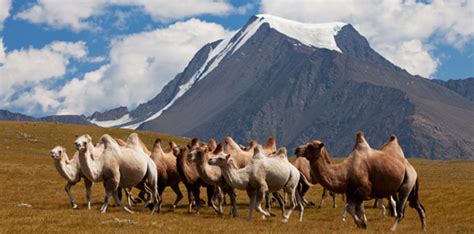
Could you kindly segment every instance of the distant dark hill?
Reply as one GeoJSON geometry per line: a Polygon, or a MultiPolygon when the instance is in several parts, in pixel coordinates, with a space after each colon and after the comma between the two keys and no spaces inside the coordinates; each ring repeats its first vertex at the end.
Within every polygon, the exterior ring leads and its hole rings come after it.
{"type": "Polygon", "coordinates": [[[471,78],[452,80],[445,81],[441,80],[431,80],[436,83],[444,86],[456,92],[467,99],[471,101],[474,101],[474,77],[469,77],[471,78]]]}

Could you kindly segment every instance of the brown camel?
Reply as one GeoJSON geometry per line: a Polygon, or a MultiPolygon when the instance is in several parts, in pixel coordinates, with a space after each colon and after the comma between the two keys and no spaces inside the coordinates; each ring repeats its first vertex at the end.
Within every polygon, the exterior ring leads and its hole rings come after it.
{"type": "Polygon", "coordinates": [[[397,138],[393,135],[387,143],[383,146],[381,150],[372,149],[365,139],[362,132],[357,132],[356,143],[352,152],[342,163],[336,164],[329,164],[325,158],[329,158],[329,154],[323,142],[316,140],[307,143],[296,148],[295,152],[298,157],[304,157],[309,160],[313,171],[319,183],[331,191],[338,193],[345,193],[347,200],[347,209],[354,219],[358,227],[362,228],[366,228],[366,217],[362,201],[377,198],[384,198],[392,195],[398,193],[397,212],[396,223],[392,226],[392,230],[396,229],[397,225],[403,217],[406,200],[418,211],[423,230],[426,230],[424,209],[418,199],[418,191],[419,185],[416,176],[404,157],[403,152],[398,143],[397,138]]]}
{"type": "MultiPolygon", "coordinates": [[[[318,182],[314,174],[311,169],[310,163],[306,158],[302,157],[297,157],[293,163],[294,166],[307,178],[310,183],[315,184],[313,185],[318,184],[318,182]]],[[[304,204],[308,206],[314,206],[316,205],[312,202],[304,198],[305,193],[306,194],[310,187],[304,183],[301,183],[301,185],[299,188],[299,193],[301,197],[304,204]]],[[[320,204],[319,204],[318,208],[321,208],[323,204],[328,192],[326,188],[323,187],[323,192],[321,198],[320,204]]],[[[330,196],[332,197],[333,203],[333,208],[337,208],[336,199],[336,194],[333,192],[329,191],[330,196]]]]}
{"type": "MultiPolygon", "coordinates": [[[[188,152],[185,147],[181,146],[177,146],[173,148],[173,154],[176,158],[176,163],[178,172],[187,190],[188,196],[188,212],[192,213],[193,204],[195,204],[195,213],[199,214],[199,210],[201,205],[200,192],[200,187],[202,186],[207,187],[208,202],[208,206],[212,206],[212,202],[211,200],[214,191],[213,187],[207,184],[200,178],[198,173],[196,164],[188,160],[188,152]]],[[[188,144],[188,150],[193,150],[200,145],[198,138],[193,138],[191,144],[188,144]]]]}
{"type": "MultiPolygon", "coordinates": [[[[177,197],[170,210],[174,210],[179,202],[183,196],[181,192],[179,187],[179,183],[181,180],[176,164],[176,158],[173,154],[172,150],[167,150],[167,152],[164,151],[161,146],[161,139],[156,139],[154,144],[153,151],[150,156],[156,165],[158,172],[158,192],[161,198],[163,192],[165,188],[169,186],[176,193],[177,197]]],[[[161,199],[157,210],[159,211],[161,208],[161,199]]]]}
{"type": "Polygon", "coordinates": [[[219,216],[223,216],[223,210],[224,198],[225,194],[229,194],[232,210],[232,216],[235,217],[237,216],[236,198],[235,191],[232,187],[227,184],[225,180],[219,167],[210,166],[208,163],[209,159],[220,155],[224,155],[223,150],[223,146],[224,145],[220,144],[215,147],[210,141],[210,149],[215,148],[212,152],[208,147],[197,147],[189,153],[189,159],[195,163],[196,163],[198,171],[200,178],[205,182],[214,186],[214,194],[212,199],[213,201],[217,200],[217,207],[214,208],[219,216]]]}

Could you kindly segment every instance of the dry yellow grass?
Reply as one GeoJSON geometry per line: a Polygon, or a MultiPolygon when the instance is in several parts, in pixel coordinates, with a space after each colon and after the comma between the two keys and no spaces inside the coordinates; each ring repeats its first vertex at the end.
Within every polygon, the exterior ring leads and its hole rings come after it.
{"type": "MultiPolygon", "coordinates": [[[[73,193],[80,206],[78,210],[71,210],[66,194],[63,190],[65,182],[56,172],[48,152],[54,146],[59,144],[67,147],[69,154],[73,153],[73,141],[76,135],[90,133],[96,141],[102,133],[108,133],[115,137],[125,138],[131,131],[127,130],[45,123],[0,122],[0,232],[157,232],[240,232],[366,232],[357,229],[351,219],[344,223],[340,219],[342,203],[338,196],[339,208],[333,209],[328,198],[323,209],[306,208],[304,220],[301,224],[296,221],[296,212],[288,224],[280,223],[280,216],[261,221],[258,214],[251,222],[245,220],[248,200],[244,192],[238,192],[239,210],[239,218],[217,218],[213,210],[204,208],[199,216],[186,213],[186,198],[181,201],[180,206],[175,212],[167,212],[168,206],[174,199],[174,193],[168,189],[164,191],[164,212],[152,216],[148,213],[127,214],[116,207],[111,207],[106,215],[98,212],[103,194],[102,184],[94,184],[93,197],[93,210],[84,209],[84,188],[82,183],[73,187],[73,193]],[[133,224],[109,222],[115,218],[133,220],[133,224]],[[32,208],[16,207],[20,203],[32,204],[32,208]]],[[[474,161],[443,161],[411,160],[419,174],[421,185],[420,195],[427,212],[428,231],[444,233],[459,232],[474,233],[474,161]]],[[[388,217],[382,220],[379,209],[367,208],[368,232],[387,232],[394,220],[388,217]]],[[[398,232],[419,232],[420,226],[417,213],[407,206],[406,217],[399,226],[398,232]]],[[[315,202],[319,201],[321,190],[320,186],[314,186],[306,197],[315,202]]],[[[150,148],[158,133],[138,132],[150,148]]],[[[159,135],[166,140],[172,139],[184,144],[185,139],[159,135]]]]}

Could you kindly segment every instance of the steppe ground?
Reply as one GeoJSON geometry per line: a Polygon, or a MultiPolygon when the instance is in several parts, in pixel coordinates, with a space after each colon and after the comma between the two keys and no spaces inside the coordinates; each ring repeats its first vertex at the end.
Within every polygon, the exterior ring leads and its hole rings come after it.
{"type": "MultiPolygon", "coordinates": [[[[245,219],[248,201],[244,192],[238,192],[239,217],[231,218],[227,215],[223,218],[217,218],[213,210],[204,208],[200,215],[188,214],[185,207],[187,203],[186,197],[182,200],[178,209],[174,212],[167,212],[169,205],[174,199],[175,195],[170,189],[166,189],[163,196],[164,203],[162,213],[153,216],[148,213],[127,214],[113,205],[106,214],[100,214],[98,210],[101,204],[103,193],[102,183],[94,185],[92,211],[84,208],[84,188],[82,182],[73,188],[73,193],[79,205],[79,209],[75,210],[71,209],[64,189],[65,181],[57,173],[48,152],[54,145],[62,145],[66,147],[70,156],[74,153],[73,141],[77,135],[88,133],[96,140],[105,132],[117,137],[124,138],[132,131],[120,129],[109,129],[49,123],[0,122],[0,232],[132,232],[171,232],[175,233],[204,232],[311,232],[387,232],[394,221],[391,217],[382,218],[379,209],[371,209],[372,202],[367,202],[368,231],[357,230],[351,218],[346,222],[341,222],[342,202],[338,195],[338,208],[332,208],[328,198],[323,208],[306,207],[302,224],[297,222],[297,212],[288,223],[280,223],[281,215],[263,221],[257,214],[251,222],[245,219]],[[31,204],[31,208],[17,207],[21,203],[31,204]],[[129,220],[132,222],[116,222],[114,218],[129,220]]],[[[450,233],[455,232],[474,233],[474,161],[435,161],[414,159],[410,160],[418,171],[421,185],[420,192],[421,200],[426,209],[428,232],[450,233]]],[[[405,218],[399,226],[398,233],[420,232],[420,225],[416,211],[407,206],[405,218]]],[[[149,148],[156,137],[185,143],[186,139],[161,135],[149,132],[138,132],[149,148]]],[[[322,189],[319,185],[310,189],[307,198],[315,202],[319,202],[322,189]]],[[[225,207],[227,214],[230,207],[225,207]]],[[[181,190],[185,194],[184,185],[181,190]]]]}

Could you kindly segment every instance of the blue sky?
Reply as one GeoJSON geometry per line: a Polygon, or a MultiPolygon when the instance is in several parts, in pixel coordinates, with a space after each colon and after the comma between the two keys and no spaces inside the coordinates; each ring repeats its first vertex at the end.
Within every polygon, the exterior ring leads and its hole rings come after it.
{"type": "Polygon", "coordinates": [[[123,105],[131,109],[155,96],[167,82],[183,69],[194,53],[206,43],[225,37],[245,24],[253,14],[267,13],[302,22],[315,23],[334,21],[343,21],[353,24],[359,32],[367,38],[374,49],[394,63],[414,74],[437,79],[458,79],[474,76],[474,1],[382,1],[375,2],[367,0],[351,1],[334,0],[294,1],[192,0],[174,1],[152,0],[133,1],[89,0],[78,1],[70,0],[0,0],[0,108],[38,116],[54,114],[89,114],[123,105]]]}

